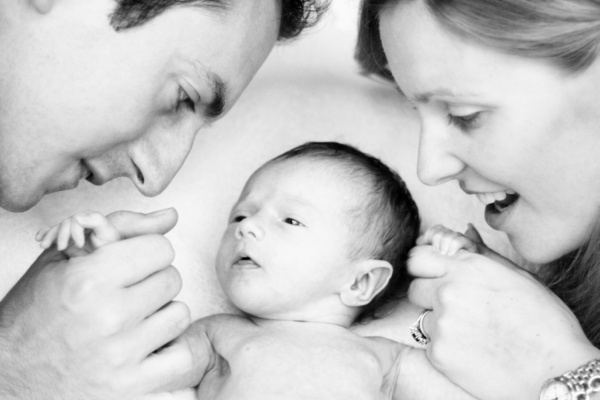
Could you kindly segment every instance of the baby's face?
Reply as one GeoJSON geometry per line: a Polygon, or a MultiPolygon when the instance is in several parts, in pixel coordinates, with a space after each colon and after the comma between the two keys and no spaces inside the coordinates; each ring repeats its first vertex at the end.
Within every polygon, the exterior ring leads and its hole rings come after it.
{"type": "Polygon", "coordinates": [[[357,185],[350,182],[346,176],[336,171],[329,161],[309,159],[293,159],[278,162],[261,168],[248,181],[238,201],[233,208],[228,225],[221,242],[217,260],[217,273],[222,287],[237,307],[250,314],[264,318],[291,320],[312,320],[331,309],[331,305],[339,303],[339,289],[354,280],[353,263],[348,256],[356,235],[353,231],[351,210],[356,209],[358,204],[357,185]]]}

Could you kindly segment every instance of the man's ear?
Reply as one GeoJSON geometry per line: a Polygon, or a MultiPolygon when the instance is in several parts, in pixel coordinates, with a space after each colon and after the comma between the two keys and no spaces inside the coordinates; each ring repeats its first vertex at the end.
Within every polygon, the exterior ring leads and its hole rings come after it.
{"type": "Polygon", "coordinates": [[[386,261],[369,259],[361,261],[356,269],[355,279],[344,287],[340,294],[340,299],[344,305],[357,307],[362,306],[367,304],[379,293],[386,287],[392,275],[393,269],[390,263],[386,261]]]}
{"type": "Polygon", "coordinates": [[[54,5],[54,0],[29,0],[32,7],[38,12],[42,14],[46,14],[49,13],[54,5]]]}

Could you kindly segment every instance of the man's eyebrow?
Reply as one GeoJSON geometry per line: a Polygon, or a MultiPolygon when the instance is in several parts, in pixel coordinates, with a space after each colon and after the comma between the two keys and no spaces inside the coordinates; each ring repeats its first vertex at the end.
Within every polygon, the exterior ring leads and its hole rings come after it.
{"type": "Polygon", "coordinates": [[[205,118],[209,123],[216,120],[223,114],[225,107],[226,101],[227,89],[225,84],[223,80],[217,75],[211,72],[206,74],[209,79],[209,83],[214,94],[214,98],[211,103],[202,109],[205,118]]]}
{"type": "Polygon", "coordinates": [[[220,12],[229,11],[233,7],[232,0],[188,0],[187,2],[193,3],[191,5],[205,8],[209,10],[220,12]]]}
{"type": "Polygon", "coordinates": [[[227,101],[227,86],[221,77],[215,73],[209,70],[198,61],[192,63],[195,71],[199,79],[203,82],[207,83],[213,94],[213,99],[207,106],[200,107],[200,111],[209,124],[218,119],[224,112],[227,101]]]}

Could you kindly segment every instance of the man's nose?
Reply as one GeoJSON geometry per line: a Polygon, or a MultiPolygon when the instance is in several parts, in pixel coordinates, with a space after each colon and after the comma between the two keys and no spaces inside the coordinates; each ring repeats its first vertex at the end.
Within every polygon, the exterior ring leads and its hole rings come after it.
{"type": "Polygon", "coordinates": [[[155,196],[161,193],[169,184],[180,169],[191,150],[194,140],[195,134],[189,134],[187,135],[182,135],[176,138],[166,138],[162,140],[160,137],[152,136],[146,138],[142,138],[132,145],[131,151],[131,157],[138,170],[137,179],[133,179],[134,183],[140,192],[146,196],[155,196]]]}
{"type": "Polygon", "coordinates": [[[453,150],[456,145],[455,139],[451,136],[427,127],[422,127],[420,136],[418,156],[417,173],[419,178],[424,184],[433,186],[441,184],[454,179],[464,170],[465,164],[453,150]]]}
{"type": "Polygon", "coordinates": [[[263,238],[265,233],[263,228],[260,222],[259,217],[255,216],[251,216],[245,218],[240,222],[236,228],[235,234],[237,239],[239,240],[243,238],[251,238],[259,240],[263,238]]]}

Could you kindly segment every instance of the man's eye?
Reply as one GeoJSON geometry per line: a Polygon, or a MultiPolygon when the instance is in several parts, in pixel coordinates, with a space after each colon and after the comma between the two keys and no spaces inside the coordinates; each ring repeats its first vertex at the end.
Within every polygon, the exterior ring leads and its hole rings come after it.
{"type": "Polygon", "coordinates": [[[196,111],[196,105],[192,98],[190,97],[184,89],[180,87],[177,100],[175,107],[175,111],[178,112],[182,110],[182,108],[193,113],[196,111]]]}
{"type": "Polygon", "coordinates": [[[297,220],[292,218],[285,218],[284,221],[287,224],[295,226],[303,226],[303,224],[297,220]]]}

